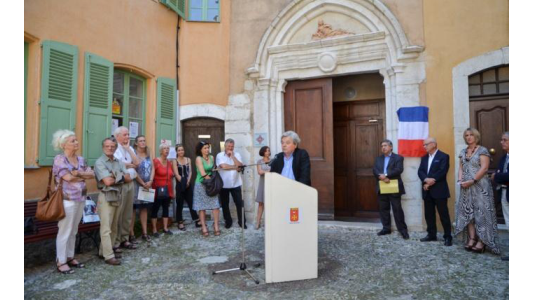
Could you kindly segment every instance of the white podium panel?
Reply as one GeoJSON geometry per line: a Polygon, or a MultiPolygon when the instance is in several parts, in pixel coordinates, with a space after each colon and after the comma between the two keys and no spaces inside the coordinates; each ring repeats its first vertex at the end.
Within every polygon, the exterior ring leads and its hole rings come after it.
{"type": "Polygon", "coordinates": [[[265,266],[266,276],[265,281],[268,283],[290,281],[317,278],[318,274],[318,194],[316,189],[284,177],[276,173],[265,173],[265,266]]]}

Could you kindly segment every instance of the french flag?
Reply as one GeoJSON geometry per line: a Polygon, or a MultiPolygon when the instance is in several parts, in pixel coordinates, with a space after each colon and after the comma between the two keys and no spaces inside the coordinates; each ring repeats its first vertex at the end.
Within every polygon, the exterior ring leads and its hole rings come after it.
{"type": "Polygon", "coordinates": [[[405,157],[423,157],[426,153],[423,144],[424,140],[428,137],[429,133],[428,116],[429,108],[424,106],[419,106],[415,107],[405,107],[398,109],[397,113],[399,118],[398,145],[398,154],[399,154],[405,157]]]}

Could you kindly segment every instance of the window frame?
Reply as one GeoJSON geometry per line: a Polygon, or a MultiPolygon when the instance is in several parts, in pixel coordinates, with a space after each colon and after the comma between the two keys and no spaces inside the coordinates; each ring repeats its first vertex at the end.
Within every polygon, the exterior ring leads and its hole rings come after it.
{"type": "MultiPolygon", "coordinates": [[[[187,21],[192,22],[216,23],[221,23],[220,9],[220,5],[222,0],[216,0],[218,5],[218,17],[216,21],[211,20],[207,20],[207,13],[209,9],[208,5],[209,1],[210,0],[201,0],[202,2],[202,8],[201,6],[202,12],[202,20],[192,20],[190,19],[192,6],[192,1],[194,0],[188,0],[187,3],[187,21]]],[[[198,7],[194,7],[194,9],[198,9],[198,7]]]]}
{"type": "Polygon", "coordinates": [[[510,80],[509,79],[503,80],[500,79],[500,69],[505,68],[505,67],[509,68],[509,64],[503,64],[505,65],[500,65],[485,69],[476,73],[469,75],[468,78],[469,98],[472,99],[490,97],[494,96],[509,95],[509,92],[500,92],[500,84],[505,83],[509,84],[510,80]],[[484,72],[494,70],[495,74],[494,80],[490,80],[485,81],[483,77],[484,72]],[[496,93],[484,93],[484,86],[488,84],[494,84],[496,87],[496,93]],[[470,88],[473,86],[478,86],[480,93],[477,95],[472,95],[470,92],[470,88]],[[476,76],[479,76],[479,83],[470,83],[470,79],[476,76]]]}
{"type": "MultiPolygon", "coordinates": [[[[122,125],[118,126],[126,126],[129,130],[129,122],[132,121],[130,115],[129,107],[130,103],[130,97],[134,97],[136,99],[140,99],[135,96],[130,96],[130,81],[131,77],[132,77],[141,81],[143,86],[142,101],[142,105],[141,109],[142,113],[142,118],[140,119],[143,125],[138,128],[138,135],[146,135],[146,122],[147,82],[146,78],[130,72],[120,69],[114,68],[114,74],[120,73],[124,75],[124,86],[123,93],[119,95],[123,96],[122,111],[122,115],[117,115],[113,113],[111,108],[111,118],[112,120],[116,118],[115,116],[120,116],[122,119],[122,125]]],[[[114,82],[113,85],[111,107],[117,93],[115,91],[114,82]]],[[[129,139],[133,142],[135,139],[135,137],[129,139]]],[[[133,118],[133,120],[139,120],[139,118],[133,118]]]]}

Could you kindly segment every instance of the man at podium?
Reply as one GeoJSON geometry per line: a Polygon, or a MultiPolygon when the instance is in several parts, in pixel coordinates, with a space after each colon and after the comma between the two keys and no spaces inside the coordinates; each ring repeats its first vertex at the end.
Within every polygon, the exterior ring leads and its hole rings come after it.
{"type": "Polygon", "coordinates": [[[301,141],[297,133],[293,131],[288,131],[283,133],[281,141],[283,152],[277,154],[273,160],[271,166],[271,171],[279,174],[290,179],[295,180],[306,185],[311,186],[310,173],[310,159],[306,150],[297,148],[301,141]]]}

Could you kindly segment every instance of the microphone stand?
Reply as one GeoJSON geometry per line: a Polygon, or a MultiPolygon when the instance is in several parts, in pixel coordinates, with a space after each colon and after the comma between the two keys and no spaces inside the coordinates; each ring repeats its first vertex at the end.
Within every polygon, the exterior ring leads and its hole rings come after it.
{"type": "MultiPolygon", "coordinates": [[[[245,254],[244,233],[244,212],[245,214],[244,205],[244,200],[243,202],[242,211],[243,223],[241,227],[241,244],[242,260],[239,267],[235,268],[228,269],[216,271],[213,271],[212,275],[215,275],[228,272],[237,271],[243,271],[257,284],[261,283],[248,271],[245,259],[245,254]]],[[[242,166],[236,168],[238,169],[242,169],[239,171],[244,172],[244,168],[248,166],[244,165],[242,166]]],[[[256,267],[260,266],[260,264],[255,264],[256,267]]]]}

